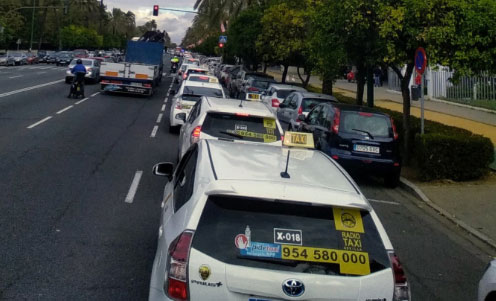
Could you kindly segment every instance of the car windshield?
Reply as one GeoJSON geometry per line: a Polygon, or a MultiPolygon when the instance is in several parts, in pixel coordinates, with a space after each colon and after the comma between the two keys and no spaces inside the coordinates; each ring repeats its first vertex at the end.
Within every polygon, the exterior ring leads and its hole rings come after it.
{"type": "Polygon", "coordinates": [[[276,97],[283,99],[287,97],[290,93],[294,91],[295,90],[278,90],[276,95],[278,96],[276,97]]]}
{"type": "Polygon", "coordinates": [[[211,82],[216,83],[219,81],[215,78],[206,76],[195,76],[191,75],[193,76],[189,76],[187,80],[189,81],[200,82],[208,83],[211,82]]]}
{"type": "Polygon", "coordinates": [[[208,72],[209,71],[203,70],[193,69],[189,69],[187,72],[187,74],[207,74],[208,72]]]}
{"type": "Polygon", "coordinates": [[[15,57],[20,57],[23,55],[20,53],[12,53],[11,55],[15,57]]]}
{"type": "Polygon", "coordinates": [[[192,244],[193,248],[224,263],[254,268],[276,270],[294,273],[302,273],[326,275],[361,276],[377,272],[390,267],[389,259],[381,238],[369,212],[363,210],[337,207],[300,204],[227,196],[210,196],[203,210],[192,244]]]}
{"type": "Polygon", "coordinates": [[[331,102],[332,101],[328,99],[318,98],[304,98],[302,102],[302,108],[303,112],[308,112],[312,110],[315,106],[321,103],[331,102]]]}
{"type": "Polygon", "coordinates": [[[255,80],[252,82],[252,86],[258,88],[262,90],[266,90],[273,81],[261,80],[255,80]]]}
{"type": "Polygon", "coordinates": [[[218,97],[222,98],[223,96],[222,90],[217,88],[200,87],[194,86],[185,86],[183,90],[183,94],[190,94],[206,96],[213,97],[218,97]]]}
{"type": "Polygon", "coordinates": [[[390,120],[388,117],[380,114],[376,114],[363,112],[351,111],[342,111],[341,114],[339,129],[340,132],[352,133],[356,133],[368,135],[372,135],[372,137],[388,137],[392,135],[390,128],[391,125],[390,120]]]}
{"type": "Polygon", "coordinates": [[[204,132],[211,136],[245,141],[260,142],[268,143],[280,141],[281,137],[274,118],[255,116],[251,116],[243,113],[237,114],[214,112],[209,112],[205,118],[202,128],[202,132],[204,132]]]}
{"type": "MultiPolygon", "coordinates": [[[[83,58],[82,62],[84,66],[92,66],[92,61],[90,60],[84,60],[83,58]]],[[[70,64],[71,65],[75,65],[77,64],[77,60],[79,59],[73,59],[70,64]]]]}

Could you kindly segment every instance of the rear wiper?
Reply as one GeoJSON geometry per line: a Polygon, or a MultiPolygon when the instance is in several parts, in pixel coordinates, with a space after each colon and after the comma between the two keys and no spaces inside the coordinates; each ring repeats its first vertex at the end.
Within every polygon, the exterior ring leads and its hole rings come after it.
{"type": "Polygon", "coordinates": [[[226,131],[220,131],[219,133],[228,135],[234,137],[242,139],[244,138],[243,136],[236,133],[234,133],[226,131]]]}
{"type": "Polygon", "coordinates": [[[370,132],[363,130],[355,129],[351,129],[354,131],[361,132],[367,134],[371,139],[375,139],[374,138],[371,134],[370,132]]]}

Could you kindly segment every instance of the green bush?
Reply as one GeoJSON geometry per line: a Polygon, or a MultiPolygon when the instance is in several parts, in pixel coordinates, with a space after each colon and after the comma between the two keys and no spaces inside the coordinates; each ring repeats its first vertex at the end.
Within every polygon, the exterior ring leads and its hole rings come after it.
{"type": "Polygon", "coordinates": [[[429,133],[431,134],[417,135],[415,139],[416,152],[415,153],[417,166],[420,177],[424,180],[443,179],[452,179],[458,181],[477,179],[487,173],[489,169],[489,165],[492,161],[494,156],[494,150],[492,142],[487,138],[477,135],[451,135],[439,133],[429,133]]]}

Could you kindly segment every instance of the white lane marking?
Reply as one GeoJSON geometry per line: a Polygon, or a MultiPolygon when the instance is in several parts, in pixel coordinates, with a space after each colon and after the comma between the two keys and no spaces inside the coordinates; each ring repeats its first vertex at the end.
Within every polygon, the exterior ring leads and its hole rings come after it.
{"type": "Polygon", "coordinates": [[[150,136],[152,138],[154,138],[156,135],[158,130],[158,126],[156,125],[155,125],[150,136]]]}
{"type": "Polygon", "coordinates": [[[161,112],[164,112],[165,111],[165,107],[167,107],[164,105],[166,104],[162,105],[161,110],[161,112]]]}
{"type": "Polygon", "coordinates": [[[89,97],[93,97],[101,93],[99,92],[97,92],[93,94],[89,97]]]}
{"type": "Polygon", "coordinates": [[[56,113],[56,114],[60,114],[72,108],[73,107],[75,106],[73,105],[71,105],[57,112],[56,113]]]}
{"type": "Polygon", "coordinates": [[[37,74],[43,74],[47,72],[43,71],[41,72],[37,72],[37,74]]]}
{"type": "Polygon", "coordinates": [[[368,201],[378,203],[380,203],[392,205],[400,205],[400,203],[392,201],[377,200],[373,199],[368,199],[368,201]]]}
{"type": "Polygon", "coordinates": [[[138,170],[136,172],[132,182],[125,200],[126,203],[132,203],[134,199],[136,193],[142,176],[143,171],[138,170]]]}
{"type": "Polygon", "coordinates": [[[45,118],[27,127],[27,129],[30,129],[36,127],[36,126],[41,124],[46,121],[47,121],[53,117],[51,116],[49,116],[45,118]]]}
{"type": "Polygon", "coordinates": [[[85,98],[79,101],[75,102],[75,104],[80,104],[85,101],[89,99],[87,98],[85,98]]]}
{"type": "Polygon", "coordinates": [[[162,119],[163,115],[161,112],[158,116],[156,123],[160,123],[162,119]]]}
{"type": "Polygon", "coordinates": [[[12,95],[23,92],[39,88],[55,84],[59,83],[64,81],[64,79],[60,79],[62,80],[59,80],[42,84],[25,88],[8,92],[7,92],[0,94],[0,98],[12,95]]]}
{"type": "Polygon", "coordinates": [[[22,77],[24,75],[15,75],[17,76],[12,76],[8,78],[11,79],[22,77]]]}

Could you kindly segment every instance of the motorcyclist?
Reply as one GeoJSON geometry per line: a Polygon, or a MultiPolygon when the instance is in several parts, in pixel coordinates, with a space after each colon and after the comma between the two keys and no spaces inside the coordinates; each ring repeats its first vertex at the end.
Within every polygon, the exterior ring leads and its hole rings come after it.
{"type": "Polygon", "coordinates": [[[179,58],[176,56],[174,56],[171,60],[171,72],[175,73],[177,69],[179,62],[179,58]]]}
{"type": "MultiPolygon", "coordinates": [[[[83,64],[81,59],[77,59],[76,64],[71,70],[71,73],[74,74],[74,78],[73,82],[75,83],[77,80],[80,87],[83,99],[85,97],[84,94],[84,75],[88,72],[83,64]],[[79,75],[78,77],[78,73],[82,73],[82,75],[79,75]]],[[[72,88],[73,84],[72,86],[71,84],[71,90],[72,88]]]]}

